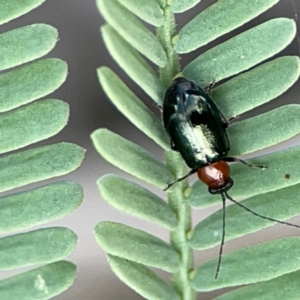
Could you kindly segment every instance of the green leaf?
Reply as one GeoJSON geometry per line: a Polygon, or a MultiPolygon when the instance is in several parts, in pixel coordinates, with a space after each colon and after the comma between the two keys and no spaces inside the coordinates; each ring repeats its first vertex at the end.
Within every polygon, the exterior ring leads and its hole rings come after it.
{"type": "Polygon", "coordinates": [[[63,129],[67,123],[69,116],[69,108],[68,104],[62,101],[53,99],[39,101],[34,103],[9,112],[4,113],[0,115],[0,134],[1,138],[0,149],[0,153],[4,153],[13,150],[29,145],[38,141],[43,140],[54,135],[63,129]]]}
{"type": "Polygon", "coordinates": [[[15,0],[11,0],[7,1],[1,1],[0,4],[0,25],[9,22],[9,21],[18,17],[25,14],[30,11],[42,4],[46,0],[21,0],[23,1],[15,0]]]}
{"type": "Polygon", "coordinates": [[[98,180],[97,184],[103,199],[116,208],[120,210],[138,217],[144,219],[148,220],[172,230],[177,226],[178,222],[175,214],[166,202],[148,190],[130,181],[114,175],[105,175],[98,180]]]}
{"type": "Polygon", "coordinates": [[[217,280],[214,280],[218,258],[210,261],[200,266],[195,273],[191,283],[194,288],[198,291],[208,291],[220,288],[245,284],[255,283],[261,281],[265,281],[300,269],[300,255],[299,251],[300,243],[300,238],[296,237],[292,237],[273,241],[257,245],[232,252],[223,256],[219,275],[217,280]]]}
{"type": "Polygon", "coordinates": [[[65,257],[73,251],[77,242],[77,235],[69,229],[61,227],[55,227],[53,228],[46,228],[2,238],[0,238],[0,247],[1,251],[0,264],[0,270],[6,270],[38,264],[53,262],[65,257]]]}
{"type": "MultiPolygon", "coordinates": [[[[300,184],[264,194],[255,196],[240,202],[245,206],[255,212],[268,217],[282,221],[286,220],[300,214],[299,199],[299,192],[300,184]]],[[[276,223],[255,216],[249,212],[235,204],[233,204],[226,208],[226,241],[251,233],[276,224],[276,223]]],[[[192,235],[189,241],[189,244],[192,248],[200,250],[212,247],[221,243],[222,229],[222,209],[214,213],[204,220],[197,224],[195,228],[192,231],[192,235]]]]}
{"type": "Polygon", "coordinates": [[[101,84],[105,92],[112,102],[124,116],[128,118],[135,126],[152,139],[160,146],[165,149],[170,149],[169,143],[170,143],[169,139],[161,121],[157,118],[139,98],[134,94],[114,72],[110,69],[106,67],[101,67],[103,68],[98,69],[98,76],[101,84]]]}
{"type": "Polygon", "coordinates": [[[238,299],[249,300],[269,300],[282,299],[297,300],[299,299],[300,289],[299,281],[300,279],[300,272],[298,271],[288,274],[284,275],[266,282],[263,282],[242,288],[240,288],[215,298],[215,300],[234,300],[238,299]]]}
{"type": "Polygon", "coordinates": [[[180,264],[179,255],[170,245],[156,237],[145,232],[122,224],[104,221],[97,224],[94,230],[94,234],[97,242],[103,250],[110,254],[139,263],[161,269],[170,272],[174,272],[178,270],[180,264]]]}
{"type": "Polygon", "coordinates": [[[181,13],[193,7],[198,4],[201,0],[175,0],[171,1],[171,10],[175,13],[181,13]]]}
{"type": "Polygon", "coordinates": [[[101,14],[108,23],[130,44],[144,55],[150,60],[156,64],[161,67],[165,66],[167,60],[165,51],[162,46],[157,39],[134,15],[115,0],[105,1],[107,0],[97,0],[97,5],[101,14]]]}
{"type": "Polygon", "coordinates": [[[236,156],[248,153],[274,145],[284,141],[300,133],[300,105],[294,104],[286,105],[268,112],[234,124],[228,128],[229,140],[231,141],[230,146],[231,149],[229,153],[230,156],[236,156]]]}
{"type": "Polygon", "coordinates": [[[115,60],[124,70],[132,80],[136,82],[143,90],[146,93],[157,103],[160,105],[162,105],[163,98],[165,90],[155,71],[153,69],[142,57],[136,49],[134,48],[125,40],[108,24],[107,24],[103,26],[102,25],[101,30],[104,42],[109,52],[115,60]]]}
{"type": "Polygon", "coordinates": [[[26,26],[4,33],[0,35],[0,55],[1,59],[0,64],[0,70],[6,69],[31,61],[40,57],[48,53],[54,47],[56,43],[58,38],[58,34],[57,30],[53,27],[49,25],[43,24],[35,24],[26,26]]]}
{"type": "Polygon", "coordinates": [[[78,168],[84,157],[85,150],[77,145],[68,143],[60,143],[28,150],[19,153],[13,154],[0,158],[0,179],[1,177],[0,186],[0,192],[5,191],[31,183],[66,174],[78,168]]]}
{"type": "Polygon", "coordinates": [[[212,90],[212,97],[225,116],[230,117],[241,114],[267,102],[279,96],[294,84],[299,79],[300,69],[299,57],[295,56],[284,56],[266,63],[250,71],[237,76],[212,90]],[[281,75],[285,73],[285,77],[281,75]]]}
{"type": "Polygon", "coordinates": [[[1,300],[21,299],[24,300],[46,300],[58,295],[70,287],[74,282],[76,275],[76,266],[70,262],[64,261],[60,261],[58,262],[52,263],[45,266],[34,269],[19,275],[14,276],[0,281],[0,296],[1,300]]]}
{"type": "MultiPolygon", "coordinates": [[[[69,108],[67,103],[53,99],[48,99],[25,105],[54,91],[65,81],[67,73],[67,64],[59,59],[50,58],[24,65],[45,55],[54,47],[58,39],[58,31],[53,27],[46,24],[32,24],[0,34],[0,153],[11,151],[48,138],[61,130],[67,123],[69,115],[69,108]],[[15,68],[5,72],[1,72],[10,68],[15,68]]],[[[17,230],[22,230],[63,217],[71,212],[79,206],[83,197],[82,187],[72,182],[58,182],[46,186],[0,198],[0,234],[17,230]]],[[[84,149],[72,144],[62,143],[54,145],[47,146],[16,153],[0,158],[0,193],[14,188],[71,172],[79,166],[84,156],[84,149]]],[[[6,270],[51,262],[64,258],[75,248],[77,237],[73,232],[65,228],[58,227],[38,230],[7,237],[0,238],[0,270],[6,270]]],[[[75,265],[65,262],[61,262],[24,273],[0,281],[0,299],[20,299],[24,300],[41,299],[48,299],[57,295],[68,288],[73,282],[75,278],[75,265]]],[[[26,13],[43,3],[45,0],[0,0],[0,25],[26,13]]]]}
{"type": "Polygon", "coordinates": [[[170,182],[172,177],[170,173],[163,163],[158,160],[150,153],[139,146],[106,129],[99,129],[92,133],[91,138],[96,149],[102,157],[112,164],[124,171],[142,180],[162,189],[165,188],[167,183],[170,182]]]}
{"type": "Polygon", "coordinates": [[[218,81],[246,70],[274,55],[291,43],[296,34],[296,25],[294,20],[283,18],[277,18],[264,23],[238,35],[227,41],[205,52],[186,66],[183,70],[184,76],[195,81],[202,86],[206,86],[213,81],[218,81]],[[276,31],[276,36],[273,35],[276,31]]]}
{"type": "Polygon", "coordinates": [[[179,296],[171,286],[170,286],[157,275],[146,267],[140,264],[136,263],[120,258],[108,254],[108,261],[112,269],[117,276],[131,288],[141,295],[145,298],[151,300],[180,300],[179,296]]]}
{"type": "MultiPolygon", "coordinates": [[[[247,161],[255,165],[265,165],[269,168],[262,170],[254,168],[250,168],[240,163],[236,163],[231,166],[231,176],[234,181],[234,185],[230,190],[230,195],[235,198],[249,197],[276,190],[300,183],[300,172],[299,167],[300,147],[294,147],[270,154],[264,155],[247,161]]],[[[188,199],[191,205],[195,207],[205,207],[217,203],[221,203],[221,198],[217,195],[213,195],[209,194],[207,186],[198,181],[193,186],[192,192],[188,199]]]]}
{"type": "Polygon", "coordinates": [[[35,62],[29,64],[5,73],[0,74],[0,112],[10,110],[33,101],[50,93],[57,89],[65,80],[67,75],[67,64],[62,60],[54,58],[48,58],[50,59],[45,59],[35,62]]]}
{"type": "Polygon", "coordinates": [[[179,32],[178,41],[175,46],[175,50],[179,53],[187,53],[192,51],[241,26],[247,22],[261,14],[280,1],[278,0],[250,1],[245,0],[221,0],[210,6],[185,25],[179,32]]]}
{"type": "Polygon", "coordinates": [[[83,197],[83,190],[81,186],[76,183],[67,181],[63,181],[61,182],[53,183],[48,185],[24,192],[15,194],[0,198],[0,233],[8,232],[14,230],[18,230],[27,228],[63,217],[78,208],[82,201],[83,197]]]}
{"type": "Polygon", "coordinates": [[[163,24],[164,19],[163,12],[159,5],[156,1],[142,0],[118,0],[121,4],[133,13],[146,22],[155,26],[159,26],[163,24]]]}

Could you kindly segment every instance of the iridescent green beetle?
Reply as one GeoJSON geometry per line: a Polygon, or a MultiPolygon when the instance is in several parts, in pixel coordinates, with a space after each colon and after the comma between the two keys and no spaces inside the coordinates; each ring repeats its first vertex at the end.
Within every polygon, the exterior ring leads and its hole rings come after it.
{"type": "Polygon", "coordinates": [[[227,156],[229,149],[229,144],[226,131],[228,123],[211,98],[198,86],[194,82],[189,81],[182,77],[178,77],[172,82],[165,95],[163,107],[163,115],[164,125],[171,138],[173,149],[178,149],[189,167],[193,169],[213,163],[227,156]]]}
{"type": "Polygon", "coordinates": [[[209,191],[213,193],[220,193],[226,191],[231,188],[233,182],[229,175],[229,167],[226,162],[239,161],[248,164],[238,158],[227,157],[230,148],[226,129],[229,123],[208,94],[200,87],[193,82],[182,77],[178,77],[173,80],[166,92],[163,105],[163,119],[164,125],[170,137],[172,149],[180,152],[186,163],[192,170],[185,176],[168,185],[168,188],[175,183],[197,172],[200,179],[209,186],[209,191]]]}

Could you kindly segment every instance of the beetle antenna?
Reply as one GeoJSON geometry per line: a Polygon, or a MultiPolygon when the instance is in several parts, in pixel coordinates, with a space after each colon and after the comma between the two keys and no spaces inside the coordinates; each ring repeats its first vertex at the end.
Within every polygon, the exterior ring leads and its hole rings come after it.
{"type": "Polygon", "coordinates": [[[159,109],[159,110],[162,114],[163,108],[163,106],[155,102],[151,104],[153,105],[151,106],[153,106],[158,109],[159,109]]]}
{"type": "Polygon", "coordinates": [[[165,191],[167,190],[176,183],[181,181],[187,178],[197,172],[198,169],[194,169],[192,170],[184,176],[168,184],[167,185],[165,189],[163,190],[165,191]]]}
{"type": "Polygon", "coordinates": [[[263,170],[267,168],[269,168],[265,165],[254,165],[250,164],[243,160],[239,158],[233,157],[226,157],[221,160],[223,160],[227,162],[239,162],[249,167],[254,168],[259,168],[263,170]]]}
{"type": "Polygon", "coordinates": [[[247,211],[258,217],[271,221],[286,225],[298,228],[300,228],[300,226],[295,224],[290,223],[282,221],[268,217],[264,216],[253,211],[239,202],[233,199],[229,196],[227,192],[225,192],[226,198],[239,206],[243,208],[247,211]]]}
{"type": "Polygon", "coordinates": [[[222,232],[222,238],[220,247],[219,252],[219,256],[218,261],[217,268],[215,276],[215,279],[217,279],[219,272],[222,258],[223,248],[225,241],[225,209],[226,199],[224,193],[221,193],[223,206],[222,211],[223,209],[223,216],[222,221],[223,219],[222,232]]]}

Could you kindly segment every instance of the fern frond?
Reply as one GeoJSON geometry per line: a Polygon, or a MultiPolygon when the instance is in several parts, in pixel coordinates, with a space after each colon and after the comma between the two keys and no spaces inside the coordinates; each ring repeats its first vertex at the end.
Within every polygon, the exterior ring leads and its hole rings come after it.
{"type": "MultiPolygon", "coordinates": [[[[286,284],[292,298],[298,290],[295,283],[300,268],[298,251],[299,239],[294,237],[269,242],[243,249],[224,255],[219,278],[215,280],[217,258],[197,267],[193,263],[193,250],[208,249],[220,243],[222,223],[220,210],[192,228],[190,207],[200,208],[221,202],[219,198],[208,193],[206,187],[198,181],[190,188],[186,180],[169,189],[167,203],[142,186],[113,175],[107,175],[99,179],[98,186],[103,199],[118,209],[170,229],[170,242],[168,246],[148,233],[118,223],[100,222],[95,229],[95,236],[98,243],[108,254],[108,262],[119,278],[147,299],[175,299],[196,300],[196,291],[208,291],[219,288],[265,281],[221,296],[216,299],[242,299],[244,291],[246,299],[274,299],[276,284],[286,284]],[[172,282],[167,284],[146,266],[166,270],[172,273],[172,282]],[[179,262],[170,259],[176,258],[170,248],[179,254],[179,262]]],[[[220,0],[203,11],[176,33],[174,13],[183,12],[198,4],[200,0],[149,1],[124,0],[98,1],[98,7],[107,23],[101,29],[105,43],[113,58],[135,83],[139,86],[160,106],[163,101],[163,91],[175,75],[180,72],[178,54],[190,52],[241,26],[271,8],[280,0],[248,1],[220,0]],[[156,26],[156,38],[137,18],[156,26]],[[160,66],[157,73],[142,56],[160,66]],[[163,13],[163,23],[157,8],[158,3],[163,13]]],[[[296,36],[296,21],[285,18],[276,18],[256,26],[202,53],[182,69],[183,75],[204,87],[215,81],[219,81],[234,76],[212,90],[212,96],[227,118],[244,113],[281,95],[297,81],[300,73],[299,56],[285,56],[270,60],[270,58],[288,46],[296,36]]],[[[93,143],[100,154],[109,162],[133,176],[162,189],[172,178],[179,178],[187,172],[180,154],[170,150],[168,138],[161,124],[114,72],[105,66],[97,70],[100,82],[105,92],[118,109],[123,114],[138,128],[165,150],[165,164],[161,163],[148,152],[137,145],[105,129],[99,129],[92,134],[93,143]]],[[[298,162],[300,147],[293,148],[251,159],[252,164],[269,166],[263,171],[247,168],[239,164],[232,164],[231,172],[235,185],[231,188],[233,198],[244,197],[246,206],[269,217],[285,220],[299,214],[296,197],[300,181],[298,162]]],[[[231,147],[230,156],[238,156],[268,147],[284,141],[300,133],[299,106],[293,103],[233,124],[228,129],[231,147]]],[[[237,206],[232,205],[226,209],[227,220],[226,233],[227,241],[262,229],[275,223],[251,215],[237,206]]]]}
{"type": "MultiPolygon", "coordinates": [[[[81,204],[83,193],[81,186],[74,182],[60,181],[21,192],[8,195],[0,198],[0,234],[9,233],[13,235],[0,238],[0,271],[9,270],[43,264],[37,268],[12,277],[0,280],[0,298],[4,300],[9,299],[48,299],[57,295],[66,290],[74,281],[76,274],[76,267],[72,264],[62,260],[74,250],[78,238],[70,229],[55,227],[27,231],[32,227],[60,218],[72,212],[81,204]],[[22,233],[14,233],[22,230],[22,233]]],[[[33,102],[59,88],[67,77],[67,63],[55,58],[39,59],[52,50],[58,40],[58,31],[48,24],[32,24],[0,34],[0,134],[1,138],[0,149],[1,154],[16,150],[48,138],[56,134],[66,126],[69,116],[69,106],[63,101],[56,99],[45,99],[33,102]]],[[[38,147],[0,157],[0,191],[4,192],[36,182],[66,174],[78,168],[83,159],[85,150],[74,144],[61,142],[57,144],[38,147]]],[[[43,0],[0,0],[0,25],[28,12],[43,3],[43,0]]]]}

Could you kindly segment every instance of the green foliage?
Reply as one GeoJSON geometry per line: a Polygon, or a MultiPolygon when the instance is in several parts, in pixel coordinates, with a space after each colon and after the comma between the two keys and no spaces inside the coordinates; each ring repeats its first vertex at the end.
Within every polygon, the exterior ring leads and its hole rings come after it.
{"type": "Polygon", "coordinates": [[[178,41],[175,48],[178,53],[186,53],[194,50],[239,27],[262,13],[278,2],[279,0],[250,1],[246,0],[241,0],[237,1],[233,0],[220,0],[215,3],[199,14],[182,28],[179,32],[178,41]]]}
{"type": "Polygon", "coordinates": [[[300,69],[300,64],[299,57],[295,56],[283,56],[261,65],[247,72],[243,73],[224,83],[218,86],[212,90],[212,97],[226,117],[231,117],[235,113],[239,115],[247,111],[265,103],[279,96],[289,88],[298,80],[300,69]],[[283,77],[282,74],[286,74],[283,77]]]}
{"type": "Polygon", "coordinates": [[[178,253],[168,244],[154,236],[140,230],[134,229],[134,228],[117,223],[109,222],[100,222],[95,229],[95,234],[98,244],[107,252],[113,255],[143,264],[146,264],[150,266],[159,268],[169,272],[174,272],[178,270],[180,261],[178,253]],[[112,240],[111,236],[115,237],[112,240]]]}
{"type": "Polygon", "coordinates": [[[4,191],[31,183],[63,175],[75,170],[83,159],[84,155],[84,150],[80,147],[76,145],[68,143],[59,143],[51,145],[36,148],[13,154],[0,158],[0,163],[2,167],[0,170],[0,178],[2,178],[0,185],[0,191],[4,191]]]}
{"type": "Polygon", "coordinates": [[[110,98],[112,102],[134,125],[151,138],[156,142],[162,147],[167,150],[169,149],[169,144],[168,137],[160,121],[146,106],[142,101],[135,96],[135,95],[122,81],[111,69],[104,67],[98,70],[98,76],[103,88],[106,93],[110,98]]]}
{"type": "Polygon", "coordinates": [[[298,270],[300,267],[300,257],[299,253],[300,241],[300,237],[291,237],[260,244],[232,252],[225,255],[222,260],[222,271],[219,276],[218,280],[211,280],[215,273],[217,259],[212,260],[200,266],[192,276],[192,281],[191,283],[197,291],[207,291],[225,287],[253,283],[261,281],[265,281],[279,276],[288,273],[298,270]]]}
{"type": "Polygon", "coordinates": [[[283,18],[279,18],[268,21],[238,35],[227,41],[205,52],[191,62],[183,69],[183,73],[186,77],[194,80],[202,86],[206,86],[213,81],[218,81],[246,70],[274,55],[285,48],[295,38],[296,32],[296,25],[294,20],[283,18]],[[274,38],[274,32],[276,32],[276,38],[274,38]]]}
{"type": "MultiPolygon", "coordinates": [[[[97,4],[102,14],[105,19],[123,38],[144,55],[149,59],[159,66],[163,67],[166,63],[166,54],[158,40],[134,15],[117,1],[113,1],[97,0],[97,4]]],[[[145,8],[145,6],[141,6],[140,9],[145,8]]]]}
{"type": "Polygon", "coordinates": [[[27,228],[43,223],[49,222],[58,218],[60,218],[74,211],[81,203],[83,196],[83,191],[81,186],[75,182],[65,181],[61,181],[24,192],[4,197],[1,198],[0,205],[0,233],[27,228]]]}
{"type": "Polygon", "coordinates": [[[69,109],[68,104],[60,100],[52,99],[48,99],[46,100],[42,100],[26,106],[2,114],[0,121],[0,134],[2,138],[2,143],[0,146],[0,153],[4,153],[12,150],[26,146],[54,135],[64,128],[67,123],[69,115],[69,109]]]}
{"type": "Polygon", "coordinates": [[[113,133],[106,129],[99,129],[92,134],[92,138],[94,145],[97,150],[105,159],[128,173],[133,174],[138,178],[156,186],[160,188],[164,188],[166,182],[170,181],[172,177],[165,165],[157,159],[150,153],[141,147],[113,133]]]}
{"type": "MultiPolygon", "coordinates": [[[[300,185],[298,184],[290,187],[251,197],[240,202],[244,205],[259,214],[266,216],[272,214],[272,218],[274,218],[281,221],[286,220],[300,214],[300,210],[298,197],[300,185]]],[[[237,205],[231,205],[226,210],[226,241],[254,232],[258,231],[266,227],[274,225],[274,222],[263,219],[253,215],[237,205]]],[[[222,220],[222,210],[218,210],[207,218],[196,225],[191,234],[191,238],[189,240],[189,244],[192,248],[200,250],[213,247],[220,244],[222,233],[221,218],[222,220]]]]}
{"type": "Polygon", "coordinates": [[[117,274],[120,279],[126,283],[140,294],[147,299],[160,300],[160,299],[169,300],[178,300],[180,299],[176,292],[165,282],[157,275],[152,271],[146,267],[140,264],[111,255],[108,255],[108,261],[113,271],[117,274]]]}
{"type": "Polygon", "coordinates": [[[113,175],[105,175],[98,180],[97,184],[102,196],[109,204],[122,211],[153,222],[157,224],[165,227],[171,230],[176,228],[178,221],[175,214],[165,202],[165,201],[141,186],[117,176],[113,175]],[[118,189],[112,189],[111,186],[118,186],[118,189]]]}
{"type": "Polygon", "coordinates": [[[58,261],[60,262],[51,263],[16,276],[0,281],[0,296],[2,300],[19,299],[27,300],[38,299],[45,300],[54,297],[70,287],[75,279],[76,273],[76,266],[69,262],[65,261],[58,261]]]}
{"type": "Polygon", "coordinates": [[[233,142],[231,144],[231,149],[228,155],[235,156],[253,152],[257,150],[271,146],[288,139],[300,133],[300,121],[299,117],[300,109],[300,105],[285,105],[285,106],[272,110],[268,112],[234,124],[228,129],[229,136],[233,142]],[[253,128],[257,128],[254,132],[253,128]],[[273,129],[276,128],[276,131],[273,129]]]}
{"type": "Polygon", "coordinates": [[[3,238],[0,241],[0,248],[2,248],[0,262],[0,269],[5,270],[37,264],[46,263],[60,260],[70,254],[74,250],[77,241],[77,237],[74,232],[66,228],[58,227],[46,228],[24,233],[14,235],[3,238]]]}
{"type": "Polygon", "coordinates": [[[202,0],[173,0],[171,3],[171,10],[175,13],[180,13],[185,11],[191,8],[200,2],[202,0]]]}
{"type": "MultiPolygon", "coordinates": [[[[140,185],[113,175],[106,175],[98,180],[98,186],[103,199],[113,206],[125,212],[163,226],[170,230],[170,245],[143,231],[124,225],[105,221],[98,224],[94,231],[97,242],[108,254],[108,261],[112,269],[120,279],[147,299],[173,299],[196,300],[196,291],[207,291],[225,287],[264,281],[223,295],[217,299],[277,299],[284,283],[291,299],[297,299],[299,273],[293,271],[300,270],[299,257],[299,238],[288,238],[265,243],[226,254],[223,258],[219,278],[214,280],[218,257],[196,268],[193,262],[193,249],[208,249],[220,243],[222,227],[222,212],[218,211],[193,228],[191,224],[191,206],[200,208],[220,202],[220,197],[209,194],[206,187],[198,181],[190,188],[185,180],[168,190],[168,203],[140,185]],[[172,272],[172,284],[165,282],[148,267],[154,267],[172,272]]],[[[188,53],[244,24],[276,4],[279,0],[253,1],[220,0],[200,13],[177,33],[173,13],[183,12],[199,3],[199,0],[141,1],[139,7],[136,0],[97,0],[98,6],[107,23],[101,29],[105,44],[113,58],[136,84],[142,88],[157,103],[161,105],[163,100],[163,92],[173,77],[180,72],[178,53],[188,53]],[[156,26],[156,38],[134,15],[156,26]],[[142,55],[159,66],[158,72],[149,65],[142,55]],[[163,24],[158,16],[157,2],[164,13],[163,24]]],[[[237,75],[212,90],[212,96],[227,118],[246,112],[279,96],[297,81],[300,73],[298,56],[285,56],[270,60],[271,57],[289,45],[297,34],[295,21],[285,18],[276,18],[258,25],[204,52],[182,69],[183,75],[203,87],[214,81],[218,81],[237,75]],[[266,63],[256,66],[268,59],[266,63]]],[[[137,97],[113,71],[106,67],[101,67],[97,72],[104,91],[120,112],[126,116],[132,123],[165,150],[166,162],[162,163],[141,147],[105,129],[98,129],[92,135],[93,142],[98,152],[108,161],[125,172],[154,186],[163,189],[168,182],[185,174],[187,169],[179,154],[169,149],[169,142],[160,123],[137,97]]],[[[233,164],[230,172],[235,184],[229,192],[234,198],[245,197],[244,204],[257,212],[283,221],[300,213],[297,203],[300,178],[298,157],[300,148],[296,147],[249,160],[256,165],[268,165],[265,170],[247,168],[241,164],[233,164]]],[[[230,156],[237,156],[275,145],[300,133],[299,105],[294,104],[284,106],[254,117],[235,123],[228,128],[231,147],[230,156]]],[[[235,205],[231,205],[226,210],[226,239],[230,240],[275,224],[257,217],[235,205]]]]}
{"type": "Polygon", "coordinates": [[[300,272],[298,271],[289,274],[278,277],[269,281],[263,282],[238,289],[215,298],[217,300],[231,300],[240,299],[241,297],[245,300],[251,300],[255,299],[260,300],[267,300],[282,299],[297,300],[299,297],[300,288],[299,281],[300,272]]]}
{"type": "Polygon", "coordinates": [[[47,53],[52,50],[56,43],[58,38],[58,34],[57,30],[53,27],[49,25],[43,24],[33,24],[9,31],[0,35],[0,55],[2,58],[0,64],[0,70],[7,69],[33,60],[39,58],[47,53]]]}
{"type": "MultiPolygon", "coordinates": [[[[138,85],[156,102],[161,105],[164,92],[163,86],[154,70],[150,66],[134,47],[133,47],[116,32],[109,24],[106,24],[101,27],[101,31],[105,44],[113,58],[138,85]]],[[[102,69],[106,70],[105,66],[104,68],[98,69],[101,75],[102,69]]]]}
{"type": "Polygon", "coordinates": [[[156,1],[140,0],[133,0],[129,1],[123,0],[119,0],[120,3],[129,10],[146,22],[155,26],[159,26],[163,24],[164,20],[163,11],[160,7],[159,5],[156,1]]]}
{"type": "Polygon", "coordinates": [[[46,0],[22,0],[21,2],[18,0],[12,0],[8,1],[1,1],[0,6],[0,23],[1,25],[27,13],[28,12],[42,4],[46,0]]]}
{"type": "MultiPolygon", "coordinates": [[[[68,121],[69,115],[69,107],[67,103],[57,99],[46,99],[31,103],[59,88],[66,78],[67,72],[67,64],[59,59],[51,58],[34,61],[49,53],[58,40],[58,31],[53,27],[46,24],[32,24],[0,34],[0,116],[0,134],[1,138],[0,153],[15,152],[0,158],[0,192],[7,191],[43,180],[67,174],[79,167],[83,159],[85,150],[74,144],[61,142],[56,144],[33,148],[23,151],[14,151],[32,144],[46,139],[56,134],[64,128],[68,121]]],[[[48,299],[57,295],[64,291],[75,281],[76,267],[72,264],[64,261],[56,262],[63,259],[73,251],[77,242],[77,237],[70,229],[55,227],[28,231],[30,228],[62,217],[74,211],[82,202],[83,194],[81,186],[74,182],[60,181],[29,190],[4,196],[0,200],[0,234],[20,230],[27,231],[0,238],[0,271],[42,264],[46,265],[0,281],[0,299],[18,299],[22,300],[43,299],[48,299]]],[[[0,4],[0,25],[28,12],[41,4],[44,0],[2,0],[0,4]]]]}
{"type": "Polygon", "coordinates": [[[62,60],[54,58],[49,58],[47,59],[43,59],[36,62],[30,63],[19,68],[0,74],[0,112],[2,112],[13,109],[22,105],[29,103],[54,91],[65,81],[67,74],[67,64],[62,60]]]}

